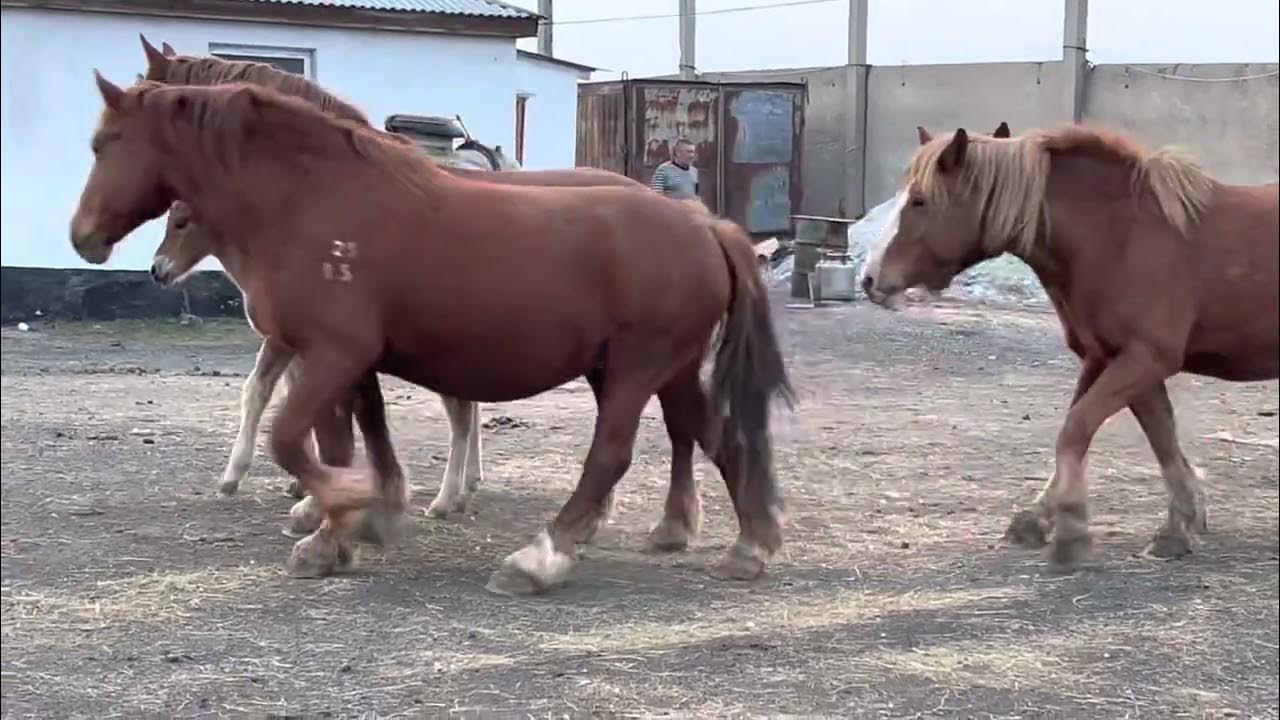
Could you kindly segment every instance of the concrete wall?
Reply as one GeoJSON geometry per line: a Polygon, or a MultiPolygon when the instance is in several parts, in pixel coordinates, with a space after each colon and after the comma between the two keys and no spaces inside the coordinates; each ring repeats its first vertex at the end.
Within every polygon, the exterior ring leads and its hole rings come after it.
{"type": "MultiPolygon", "coordinates": [[[[525,110],[525,142],[523,167],[527,169],[551,169],[572,167],[575,163],[577,82],[588,78],[590,74],[534,57],[520,55],[516,65],[516,92],[529,94],[525,110]]],[[[504,152],[508,157],[515,158],[514,140],[511,146],[504,145],[504,152]]],[[[513,109],[515,101],[513,96],[511,101],[513,109]]]]}
{"type": "Polygon", "coordinates": [[[1150,147],[1179,146],[1190,152],[1215,176],[1227,182],[1252,183],[1275,181],[1280,173],[1280,76],[1233,82],[1201,82],[1160,77],[1151,73],[1208,79],[1244,77],[1275,72],[1280,66],[1273,64],[1208,64],[1163,66],[1096,65],[1090,71],[1085,96],[1085,120],[1127,132],[1150,147]]]}
{"type": "Polygon", "coordinates": [[[1008,122],[1015,135],[1030,128],[1056,124],[1071,116],[1061,62],[1046,63],[1006,63],[873,67],[868,78],[866,195],[866,207],[871,208],[894,195],[908,159],[918,145],[917,124],[936,134],[953,131],[958,127],[989,133],[1003,121],[1008,122]]]}
{"type": "MultiPolygon", "coordinates": [[[[507,39],[274,25],[266,23],[194,20],[4,7],[0,48],[3,78],[0,82],[0,198],[4,204],[0,216],[0,263],[6,266],[87,268],[68,243],[68,223],[91,164],[89,138],[102,106],[90,72],[96,67],[117,83],[128,84],[146,65],[137,34],[142,31],[154,42],[167,41],[182,53],[207,54],[211,43],[291,48],[313,57],[312,78],[361,107],[378,126],[392,113],[451,115],[459,113],[476,139],[514,151],[514,107],[519,75],[544,90],[530,105],[535,123],[525,137],[538,166],[572,166],[576,95],[548,72],[519,70],[514,42],[507,39]]],[[[164,225],[159,219],[141,227],[118,250],[108,268],[147,269],[164,225]]]]}
{"type": "Polygon", "coordinates": [[[752,72],[703,73],[700,78],[713,82],[785,82],[802,83],[807,86],[804,136],[801,154],[803,193],[798,213],[828,216],[843,216],[842,203],[846,179],[847,148],[851,145],[848,136],[852,127],[844,121],[848,115],[846,104],[848,100],[846,67],[834,67],[752,72]]]}

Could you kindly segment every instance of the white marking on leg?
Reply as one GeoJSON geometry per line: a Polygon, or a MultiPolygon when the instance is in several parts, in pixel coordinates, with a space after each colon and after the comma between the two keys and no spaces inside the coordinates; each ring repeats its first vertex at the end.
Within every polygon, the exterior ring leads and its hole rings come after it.
{"type": "Polygon", "coordinates": [[[469,501],[470,495],[483,483],[483,472],[480,411],[478,403],[469,402],[468,440],[465,493],[469,501]]]}
{"type": "Polygon", "coordinates": [[[459,512],[465,509],[466,496],[464,471],[466,467],[472,404],[446,395],[439,395],[448,417],[450,429],[450,448],[439,492],[426,511],[430,517],[443,518],[451,512],[459,512]]]}
{"type": "Polygon", "coordinates": [[[241,416],[236,438],[219,486],[219,492],[225,495],[234,494],[247,473],[256,449],[256,437],[264,409],[269,402],[282,371],[278,364],[270,364],[264,360],[267,346],[265,341],[257,355],[253,369],[242,387],[241,402],[241,416]]]}

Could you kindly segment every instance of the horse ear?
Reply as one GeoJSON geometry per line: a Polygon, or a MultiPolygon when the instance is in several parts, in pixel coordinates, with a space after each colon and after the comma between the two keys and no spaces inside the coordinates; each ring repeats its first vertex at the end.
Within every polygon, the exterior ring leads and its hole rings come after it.
{"type": "Polygon", "coordinates": [[[166,42],[162,42],[162,53],[165,57],[172,58],[176,56],[177,54],[175,50],[171,45],[166,42]]]}
{"type": "Polygon", "coordinates": [[[933,138],[929,131],[922,126],[917,126],[917,130],[920,144],[922,146],[928,144],[933,138]]]}
{"type": "Polygon", "coordinates": [[[95,68],[94,75],[96,83],[106,106],[113,110],[117,110],[121,107],[124,95],[124,91],[101,75],[99,71],[95,68]]]}
{"type": "Polygon", "coordinates": [[[1011,137],[1011,132],[1007,122],[1002,121],[992,134],[994,138],[1002,139],[1011,137]]]}
{"type": "Polygon", "coordinates": [[[956,170],[963,164],[967,150],[968,140],[967,132],[962,128],[958,128],[950,142],[940,155],[938,161],[940,169],[944,172],[950,172],[956,170]]]}
{"type": "Polygon", "coordinates": [[[169,59],[149,42],[141,32],[139,35],[148,63],[148,70],[147,75],[156,78],[160,78],[164,77],[164,72],[169,63],[169,59]]]}

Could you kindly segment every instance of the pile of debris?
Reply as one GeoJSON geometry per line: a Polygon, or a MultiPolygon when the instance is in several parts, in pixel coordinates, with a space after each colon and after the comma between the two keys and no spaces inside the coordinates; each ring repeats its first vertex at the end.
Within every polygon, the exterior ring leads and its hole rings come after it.
{"type": "MultiPolygon", "coordinates": [[[[1005,255],[980,264],[960,274],[946,292],[982,301],[1040,303],[1047,302],[1043,289],[1029,267],[1016,258],[1005,255]]],[[[896,202],[892,198],[872,209],[861,219],[850,226],[848,236],[848,252],[850,260],[860,274],[872,247],[879,242],[884,231],[892,218],[896,202]]],[[[767,280],[771,287],[780,287],[789,282],[794,266],[794,256],[786,245],[772,238],[757,246],[757,253],[761,258],[767,280]],[[768,243],[768,261],[764,260],[760,249],[768,243]]]]}

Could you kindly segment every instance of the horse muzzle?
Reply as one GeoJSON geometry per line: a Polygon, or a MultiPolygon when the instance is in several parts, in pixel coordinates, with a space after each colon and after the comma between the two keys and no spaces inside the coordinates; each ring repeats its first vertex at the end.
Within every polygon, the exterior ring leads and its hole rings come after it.
{"type": "Polygon", "coordinates": [[[112,253],[112,245],[104,233],[95,231],[85,234],[72,233],[71,242],[75,251],[82,259],[91,264],[103,264],[109,259],[112,253]]]}
{"type": "Polygon", "coordinates": [[[869,275],[862,278],[861,289],[870,301],[885,308],[894,309],[897,305],[896,300],[902,293],[901,289],[881,285],[876,278],[869,275]]]}
{"type": "Polygon", "coordinates": [[[163,256],[156,256],[150,269],[150,276],[155,283],[163,287],[168,287],[173,284],[178,274],[174,262],[167,257],[163,256]]]}

